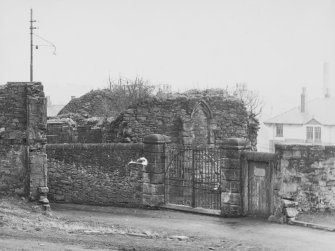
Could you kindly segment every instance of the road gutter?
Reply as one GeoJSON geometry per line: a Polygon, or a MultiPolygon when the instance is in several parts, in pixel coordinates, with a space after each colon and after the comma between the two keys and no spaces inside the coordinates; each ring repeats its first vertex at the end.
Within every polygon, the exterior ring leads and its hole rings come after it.
{"type": "Polygon", "coordinates": [[[187,206],[172,204],[166,204],[159,207],[161,208],[173,210],[186,212],[203,214],[208,215],[214,215],[219,216],[221,215],[221,211],[219,210],[208,209],[197,207],[195,208],[187,206]]]}
{"type": "Polygon", "coordinates": [[[335,227],[333,227],[317,224],[311,223],[300,221],[294,220],[292,219],[288,221],[288,224],[300,226],[312,228],[322,230],[328,231],[335,232],[335,227]]]}

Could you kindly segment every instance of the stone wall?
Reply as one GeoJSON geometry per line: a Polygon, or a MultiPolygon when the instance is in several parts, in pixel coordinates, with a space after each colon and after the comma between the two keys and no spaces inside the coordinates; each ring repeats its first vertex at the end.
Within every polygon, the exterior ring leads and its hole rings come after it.
{"type": "Polygon", "coordinates": [[[28,194],[29,179],[28,170],[26,165],[27,155],[25,144],[26,144],[26,135],[25,133],[27,121],[26,110],[26,86],[23,84],[12,85],[14,84],[8,84],[4,86],[0,86],[0,187],[1,194],[11,194],[16,193],[21,195],[28,194]]]}
{"type": "Polygon", "coordinates": [[[78,138],[77,142],[84,143],[102,143],[102,132],[101,128],[96,127],[84,126],[78,126],[77,130],[78,138]]]}
{"type": "Polygon", "coordinates": [[[27,83],[9,83],[0,87],[0,185],[0,194],[16,194],[29,196],[32,199],[37,199],[39,186],[46,187],[46,156],[44,146],[46,142],[45,132],[46,130],[46,102],[41,83],[27,83]]]}
{"type": "Polygon", "coordinates": [[[278,160],[274,178],[274,189],[276,200],[276,206],[279,207],[280,199],[289,199],[298,202],[298,209],[305,211],[313,211],[329,209],[335,209],[335,146],[305,145],[286,145],[276,145],[275,148],[278,160]]]}
{"type": "Polygon", "coordinates": [[[241,163],[241,155],[244,151],[249,150],[251,147],[246,140],[234,138],[230,138],[232,139],[227,139],[222,142],[220,148],[222,152],[221,154],[224,158],[222,159],[221,172],[221,214],[226,217],[232,217],[241,216],[243,213],[242,201],[243,189],[243,185],[242,183],[245,178],[246,177],[242,177],[243,167],[241,163]]]}
{"type": "Polygon", "coordinates": [[[52,201],[102,205],[142,205],[143,194],[142,189],[143,170],[141,165],[134,164],[128,165],[131,159],[135,160],[143,155],[143,144],[123,144],[61,144],[47,145],[48,163],[49,197],[52,201]]]}
{"type": "Polygon", "coordinates": [[[60,121],[55,121],[49,120],[47,123],[47,142],[48,144],[67,143],[73,143],[77,142],[78,135],[77,130],[77,128],[66,122],[60,121]]]}
{"type": "Polygon", "coordinates": [[[106,119],[104,118],[100,118],[78,119],[78,121],[74,121],[71,116],[68,118],[64,117],[60,117],[52,118],[47,121],[47,138],[48,144],[71,143],[102,143],[102,131],[98,123],[106,119]]]}
{"type": "MultiPolygon", "coordinates": [[[[70,144],[47,144],[48,161],[49,199],[56,202],[63,202],[102,205],[152,206],[159,206],[165,204],[165,170],[169,166],[171,141],[166,135],[153,134],[144,137],[143,143],[70,144]],[[137,164],[128,165],[129,161],[134,160],[140,157],[145,157],[149,164],[145,166],[137,164]]],[[[220,192],[221,200],[220,208],[222,216],[240,216],[242,212],[241,165],[240,160],[242,152],[250,148],[246,140],[240,139],[225,139],[221,144],[217,152],[221,156],[218,160],[221,176],[220,192]]],[[[204,163],[206,171],[213,161],[210,156],[210,162],[204,163]]]]}
{"type": "Polygon", "coordinates": [[[199,95],[195,96],[180,96],[165,100],[154,98],[140,104],[121,113],[113,122],[106,124],[103,129],[103,142],[141,142],[144,136],[152,133],[163,134],[171,137],[172,142],[189,145],[205,146],[219,144],[226,138],[237,137],[251,140],[252,147],[256,146],[256,138],[258,127],[249,128],[249,120],[247,112],[244,106],[237,100],[233,98],[211,95],[199,95]]]}

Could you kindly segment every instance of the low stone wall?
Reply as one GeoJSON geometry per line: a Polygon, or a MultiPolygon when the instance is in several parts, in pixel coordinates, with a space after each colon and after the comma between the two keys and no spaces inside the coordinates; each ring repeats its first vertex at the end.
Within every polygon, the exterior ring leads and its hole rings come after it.
{"type": "Polygon", "coordinates": [[[279,207],[280,199],[287,199],[292,200],[298,203],[297,210],[308,211],[322,211],[326,209],[335,209],[335,146],[301,145],[276,145],[275,148],[278,160],[277,166],[275,170],[274,183],[274,195],[275,193],[277,207],[279,207]]]}
{"type": "MultiPolygon", "coordinates": [[[[165,204],[165,188],[164,183],[165,171],[168,165],[169,145],[170,141],[169,137],[157,134],[145,136],[142,143],[77,144],[55,144],[47,145],[49,197],[50,201],[87,204],[104,205],[153,206],[159,206],[165,204]],[[149,164],[145,166],[138,164],[127,165],[131,159],[135,160],[140,157],[145,157],[149,164]]],[[[242,151],[250,148],[246,140],[238,139],[227,139],[220,147],[220,165],[222,176],[221,185],[221,215],[226,216],[238,216],[242,214],[241,164],[240,159],[242,151]]]]}
{"type": "Polygon", "coordinates": [[[135,164],[127,165],[131,159],[135,160],[143,155],[143,144],[61,144],[47,145],[49,190],[49,197],[52,201],[102,205],[119,205],[123,204],[130,205],[142,205],[143,193],[142,177],[143,175],[142,165],[135,164]]]}

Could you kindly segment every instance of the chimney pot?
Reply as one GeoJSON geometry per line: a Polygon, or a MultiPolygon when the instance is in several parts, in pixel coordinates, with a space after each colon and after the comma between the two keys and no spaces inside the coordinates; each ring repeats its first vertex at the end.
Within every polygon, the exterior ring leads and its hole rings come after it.
{"type": "Polygon", "coordinates": [[[301,107],[301,112],[304,113],[306,112],[306,89],[307,88],[303,87],[301,97],[301,105],[300,109],[301,107]]]}
{"type": "Polygon", "coordinates": [[[330,98],[330,86],[329,86],[331,81],[330,70],[330,64],[327,62],[325,62],[323,66],[323,93],[325,98],[330,98]]]}

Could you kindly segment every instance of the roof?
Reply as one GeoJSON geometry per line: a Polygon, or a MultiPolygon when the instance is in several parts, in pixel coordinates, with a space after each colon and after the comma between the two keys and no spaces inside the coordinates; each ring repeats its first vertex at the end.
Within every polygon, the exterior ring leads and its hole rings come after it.
{"type": "Polygon", "coordinates": [[[52,117],[57,116],[57,115],[59,112],[64,106],[65,105],[49,105],[51,106],[47,106],[47,115],[48,117],[52,117]]]}
{"type": "Polygon", "coordinates": [[[335,125],[335,99],[331,98],[317,98],[306,103],[306,110],[305,114],[300,111],[300,105],[283,113],[269,119],[264,122],[264,124],[298,124],[303,125],[301,124],[317,123],[317,122],[323,125],[335,125]]]}

